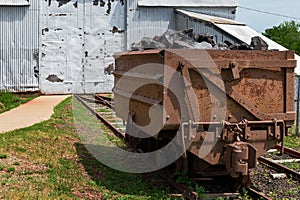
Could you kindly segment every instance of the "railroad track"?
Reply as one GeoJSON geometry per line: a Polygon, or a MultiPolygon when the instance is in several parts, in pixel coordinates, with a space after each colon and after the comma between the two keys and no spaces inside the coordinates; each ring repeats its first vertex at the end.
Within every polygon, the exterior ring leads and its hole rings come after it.
{"type": "Polygon", "coordinates": [[[276,159],[276,160],[262,156],[258,158],[258,161],[263,164],[268,166],[279,172],[284,173],[288,176],[298,181],[300,181],[300,170],[297,171],[289,168],[283,165],[283,163],[295,162],[299,162],[299,166],[300,164],[300,152],[297,151],[286,147],[282,148],[281,146],[277,145],[274,148],[274,150],[279,150],[283,149],[283,155],[287,155],[291,158],[287,159],[286,158],[282,159],[276,159]]]}
{"type": "Polygon", "coordinates": [[[257,190],[262,191],[273,199],[299,199],[300,197],[299,189],[300,163],[299,164],[300,153],[294,150],[285,147],[283,148],[278,145],[271,149],[265,155],[258,158],[258,163],[256,168],[252,170],[251,174],[251,178],[253,186],[257,190]],[[285,163],[289,163],[294,162],[291,164],[283,164],[285,163]],[[292,166],[295,169],[291,169],[292,166]],[[283,149],[283,154],[281,153],[283,149]]]}
{"type": "MultiPolygon", "coordinates": [[[[109,129],[113,132],[115,136],[123,140],[125,139],[125,130],[126,126],[122,119],[116,117],[114,111],[114,107],[113,102],[111,98],[107,96],[103,96],[98,94],[92,97],[87,95],[75,95],[76,99],[80,102],[109,129]],[[111,116],[115,116],[113,120],[110,119],[106,116],[111,116]],[[97,110],[100,110],[100,112],[95,110],[95,104],[98,104],[97,110]],[[101,110],[109,110],[102,113],[101,110]]],[[[194,191],[187,186],[181,183],[177,183],[175,180],[162,170],[158,172],[165,182],[166,182],[177,190],[181,194],[175,194],[175,196],[181,196],[186,199],[193,200],[198,199],[198,195],[196,191],[194,191]]],[[[241,194],[239,193],[224,192],[220,193],[213,193],[205,194],[205,199],[215,199],[219,197],[227,199],[237,199],[241,194]]],[[[256,199],[264,199],[268,200],[270,199],[260,192],[259,192],[252,188],[243,188],[251,198],[256,199]]]]}

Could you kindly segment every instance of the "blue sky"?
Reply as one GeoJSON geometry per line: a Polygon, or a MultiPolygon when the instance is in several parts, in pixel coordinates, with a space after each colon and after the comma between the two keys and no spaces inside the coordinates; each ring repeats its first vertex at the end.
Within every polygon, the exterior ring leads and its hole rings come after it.
{"type": "MultiPolygon", "coordinates": [[[[238,0],[240,6],[251,8],[268,12],[270,12],[294,17],[299,18],[298,22],[300,23],[300,0],[238,0]]],[[[243,8],[237,8],[237,14],[236,21],[244,22],[249,26],[259,32],[263,32],[266,28],[271,28],[278,25],[284,21],[290,21],[291,19],[285,17],[281,17],[257,12],[248,10],[243,8]]]]}

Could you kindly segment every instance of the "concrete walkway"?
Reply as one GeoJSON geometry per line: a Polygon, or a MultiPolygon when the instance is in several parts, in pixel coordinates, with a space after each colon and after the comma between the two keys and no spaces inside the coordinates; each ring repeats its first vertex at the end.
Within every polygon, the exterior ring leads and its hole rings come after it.
{"type": "Polygon", "coordinates": [[[42,121],[47,120],[50,118],[53,113],[53,108],[58,104],[65,99],[71,95],[54,95],[52,96],[41,96],[36,98],[31,101],[24,104],[16,108],[6,112],[0,114],[0,133],[6,132],[21,128],[27,127],[42,121]]]}

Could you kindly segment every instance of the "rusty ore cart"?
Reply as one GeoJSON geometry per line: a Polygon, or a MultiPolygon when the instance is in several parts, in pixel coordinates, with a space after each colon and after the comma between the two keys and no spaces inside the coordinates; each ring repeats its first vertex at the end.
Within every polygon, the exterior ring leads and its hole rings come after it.
{"type": "MultiPolygon", "coordinates": [[[[127,135],[126,139],[132,146],[150,152],[161,148],[179,134],[176,144],[181,148],[179,158],[175,163],[175,171],[187,167],[196,173],[205,176],[228,174],[235,178],[248,176],[248,169],[255,167],[257,158],[278,143],[283,143],[288,128],[292,126],[295,120],[294,103],[294,68],[296,64],[293,51],[224,50],[156,49],[152,50],[125,52],[115,54],[115,78],[114,97],[116,114],[127,121],[127,135]],[[146,133],[132,127],[138,126],[142,127],[148,125],[152,121],[156,122],[156,126],[161,127],[159,132],[150,134],[149,138],[138,136],[146,133]]],[[[178,153],[176,149],[173,153],[178,153]]]]}

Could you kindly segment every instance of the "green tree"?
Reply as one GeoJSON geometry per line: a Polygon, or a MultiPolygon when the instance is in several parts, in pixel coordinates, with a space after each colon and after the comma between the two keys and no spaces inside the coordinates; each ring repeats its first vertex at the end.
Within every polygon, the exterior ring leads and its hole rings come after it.
{"type": "Polygon", "coordinates": [[[296,54],[300,55],[300,24],[295,22],[296,21],[286,21],[277,26],[273,26],[273,28],[268,29],[267,28],[263,34],[263,35],[280,44],[288,49],[293,50],[295,50],[296,54]]]}

